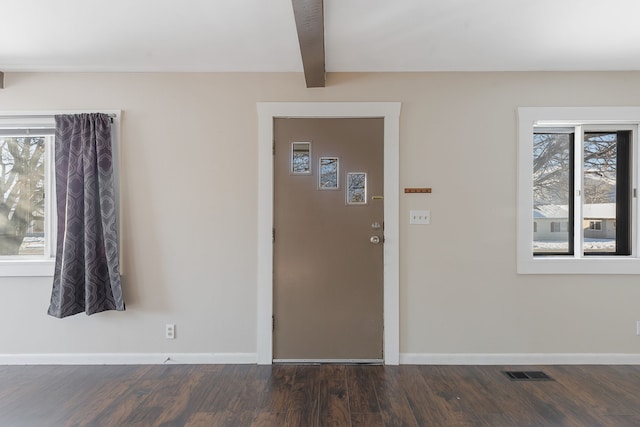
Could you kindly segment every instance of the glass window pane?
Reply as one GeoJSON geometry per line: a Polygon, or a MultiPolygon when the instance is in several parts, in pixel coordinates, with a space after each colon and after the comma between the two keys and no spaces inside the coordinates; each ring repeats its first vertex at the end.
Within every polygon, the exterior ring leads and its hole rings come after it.
{"type": "Polygon", "coordinates": [[[584,176],[583,180],[584,196],[583,215],[584,253],[603,253],[616,252],[616,208],[618,141],[617,132],[584,132],[584,176]]]}
{"type": "Polygon", "coordinates": [[[44,233],[44,200],[45,136],[27,136],[9,137],[1,136],[0,141],[0,193],[3,197],[0,201],[0,256],[35,255],[44,255],[45,244],[44,233]]]}
{"type": "Polygon", "coordinates": [[[363,172],[348,172],[347,175],[347,204],[352,205],[357,204],[359,205],[367,203],[367,174],[363,172]]]}
{"type": "Polygon", "coordinates": [[[311,142],[293,142],[291,152],[291,168],[290,172],[293,174],[311,174],[311,142]]]}
{"type": "Polygon", "coordinates": [[[570,194],[572,185],[571,150],[573,134],[567,133],[534,133],[533,162],[534,200],[533,221],[535,222],[533,242],[533,253],[537,255],[550,254],[568,254],[572,252],[570,194]]]}
{"type": "Polygon", "coordinates": [[[339,188],[338,172],[339,170],[339,159],[336,157],[321,157],[319,161],[319,189],[326,189],[335,190],[339,188]]]}

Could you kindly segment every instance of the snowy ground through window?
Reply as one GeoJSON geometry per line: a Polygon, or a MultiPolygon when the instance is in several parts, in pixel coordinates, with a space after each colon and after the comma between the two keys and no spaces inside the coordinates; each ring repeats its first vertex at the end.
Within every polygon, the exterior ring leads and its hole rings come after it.
{"type": "MultiPolygon", "coordinates": [[[[584,250],[588,252],[613,252],[616,250],[615,239],[602,239],[584,238],[584,250]]],[[[567,251],[568,243],[561,241],[533,241],[533,251],[537,253],[544,252],[560,252],[567,251]]]]}

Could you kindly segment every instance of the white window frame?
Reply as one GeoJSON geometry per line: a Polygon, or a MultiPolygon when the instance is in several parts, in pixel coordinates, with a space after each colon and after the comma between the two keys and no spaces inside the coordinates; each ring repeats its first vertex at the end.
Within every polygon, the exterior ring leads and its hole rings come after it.
{"type": "MultiPolygon", "coordinates": [[[[638,231],[640,227],[638,219],[639,204],[637,195],[638,171],[640,164],[640,155],[638,148],[638,128],[640,124],[640,107],[521,107],[517,109],[518,127],[517,246],[517,273],[522,274],[640,274],[640,251],[638,245],[638,231]],[[632,156],[631,162],[633,197],[631,201],[632,208],[631,225],[631,255],[617,256],[583,256],[582,247],[581,194],[576,191],[576,207],[574,215],[574,245],[576,249],[574,255],[545,256],[533,256],[533,142],[534,126],[548,126],[552,127],[573,126],[590,127],[595,124],[600,128],[611,126],[632,130],[631,150],[632,156]]],[[[575,188],[581,189],[582,177],[575,176],[575,188]]],[[[581,150],[576,155],[576,162],[580,162],[582,158],[581,150]]]]}
{"type": "MultiPolygon", "coordinates": [[[[57,216],[56,211],[54,153],[54,147],[50,144],[45,144],[45,151],[45,234],[45,252],[42,257],[34,258],[0,258],[0,277],[52,277],[55,269],[57,216]]],[[[120,110],[100,110],[74,111],[0,111],[0,127],[18,126],[40,128],[44,127],[55,128],[54,116],[60,114],[104,113],[111,115],[113,119],[112,130],[112,139],[114,166],[114,182],[116,189],[117,212],[119,212],[119,158],[120,110]]]]}

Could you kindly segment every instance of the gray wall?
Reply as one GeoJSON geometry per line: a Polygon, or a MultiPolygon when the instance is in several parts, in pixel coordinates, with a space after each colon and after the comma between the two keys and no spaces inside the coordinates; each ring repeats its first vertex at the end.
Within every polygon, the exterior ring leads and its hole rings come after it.
{"type": "Polygon", "coordinates": [[[302,74],[133,74],[7,73],[0,95],[0,110],[122,109],[121,180],[124,277],[128,311],[56,320],[46,315],[50,292],[49,278],[0,278],[0,323],[5,325],[0,343],[0,354],[27,353],[256,353],[257,126],[256,101],[402,101],[400,140],[400,187],[433,187],[432,195],[401,195],[400,353],[640,353],[640,338],[635,335],[635,321],[640,318],[640,280],[633,276],[517,276],[516,271],[516,107],[521,106],[614,106],[639,105],[640,72],[622,73],[467,73],[329,74],[327,89],[306,89],[302,74]],[[432,218],[430,226],[409,226],[409,209],[430,209],[432,218]],[[178,340],[164,340],[164,323],[177,323],[178,340]]]}

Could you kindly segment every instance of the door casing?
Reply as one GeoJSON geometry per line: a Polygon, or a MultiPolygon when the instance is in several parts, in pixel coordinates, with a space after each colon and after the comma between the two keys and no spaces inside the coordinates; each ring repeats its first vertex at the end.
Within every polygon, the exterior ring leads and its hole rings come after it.
{"type": "Polygon", "coordinates": [[[385,220],[384,275],[384,363],[390,365],[399,365],[399,167],[399,119],[401,102],[258,102],[257,106],[258,114],[258,193],[257,314],[257,364],[271,364],[273,359],[272,334],[273,299],[273,250],[272,239],[273,217],[273,122],[274,118],[315,118],[331,117],[335,118],[380,117],[384,118],[384,214],[385,220]]]}

